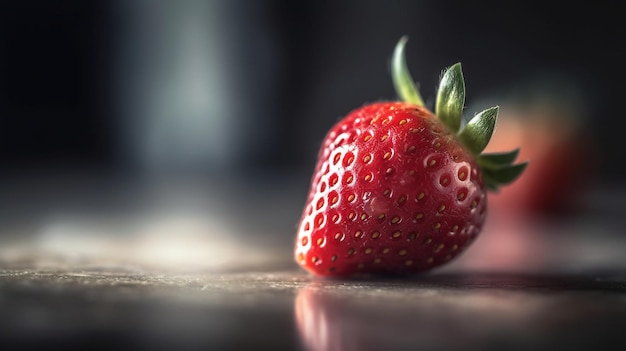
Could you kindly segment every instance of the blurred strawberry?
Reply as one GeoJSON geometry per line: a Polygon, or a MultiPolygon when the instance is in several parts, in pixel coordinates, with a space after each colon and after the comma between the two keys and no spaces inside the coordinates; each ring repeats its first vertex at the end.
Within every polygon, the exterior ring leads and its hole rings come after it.
{"type": "Polygon", "coordinates": [[[556,104],[530,104],[524,107],[519,105],[503,106],[496,124],[497,131],[486,148],[485,152],[501,152],[514,147],[520,147],[519,158],[532,160],[525,171],[515,182],[497,192],[488,193],[490,203],[495,210],[518,216],[544,217],[570,213],[576,210],[596,168],[593,154],[593,142],[588,134],[584,133],[581,118],[571,111],[556,104]]]}

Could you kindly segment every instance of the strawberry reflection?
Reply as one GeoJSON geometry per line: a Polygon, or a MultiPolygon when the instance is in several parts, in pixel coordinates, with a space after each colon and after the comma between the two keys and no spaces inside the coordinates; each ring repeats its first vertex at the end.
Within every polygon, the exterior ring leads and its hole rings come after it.
{"type": "Polygon", "coordinates": [[[341,301],[326,293],[320,291],[318,286],[313,284],[299,291],[295,301],[295,316],[300,336],[307,350],[316,351],[326,350],[330,351],[349,350],[357,350],[354,344],[354,340],[342,330],[346,315],[343,314],[344,305],[341,301]]]}
{"type": "Polygon", "coordinates": [[[294,308],[295,320],[304,349],[315,351],[447,349],[455,350],[464,348],[467,344],[490,340],[499,331],[509,332],[527,329],[531,326],[525,322],[545,310],[540,299],[515,291],[505,294],[493,288],[500,286],[522,286],[534,282],[506,275],[482,276],[459,274],[442,275],[430,275],[402,281],[315,281],[298,291],[294,308]]]}
{"type": "Polygon", "coordinates": [[[369,315],[372,311],[372,306],[362,305],[363,295],[358,291],[371,289],[353,282],[344,284],[337,282],[314,282],[298,292],[295,302],[294,312],[300,336],[306,350],[315,351],[346,351],[369,350],[376,344],[376,335],[380,335],[381,329],[385,328],[385,324],[378,324],[380,318],[373,318],[369,315]]]}
{"type": "Polygon", "coordinates": [[[457,315],[444,312],[450,310],[451,305],[466,305],[461,310],[463,316],[486,305],[491,305],[493,301],[490,296],[459,299],[457,295],[451,296],[440,295],[435,289],[425,288],[418,282],[408,283],[388,281],[367,282],[363,281],[317,281],[310,284],[298,292],[294,308],[295,317],[302,344],[306,350],[312,351],[401,350],[413,350],[417,344],[422,348],[432,348],[439,345],[446,345],[453,349],[463,347],[460,342],[449,338],[449,332],[459,333],[472,332],[457,315]]]}

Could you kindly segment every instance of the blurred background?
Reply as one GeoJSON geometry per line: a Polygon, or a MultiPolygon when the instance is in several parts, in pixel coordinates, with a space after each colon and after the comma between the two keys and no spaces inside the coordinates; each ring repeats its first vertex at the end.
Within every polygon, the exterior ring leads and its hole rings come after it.
{"type": "MultiPolygon", "coordinates": [[[[494,209],[507,224],[489,223],[485,233],[502,239],[480,240],[477,249],[469,252],[464,264],[485,267],[506,267],[539,253],[535,234],[565,233],[590,242],[603,235],[619,239],[624,212],[621,205],[626,190],[623,178],[624,149],[621,134],[625,72],[622,68],[625,56],[620,46],[625,36],[622,7],[616,3],[583,3],[551,8],[539,1],[292,1],[106,0],[8,1],[0,2],[0,254],[11,259],[34,250],[78,258],[120,259],[169,267],[231,267],[242,262],[291,262],[292,244],[319,144],[328,128],[347,112],[368,102],[395,98],[388,67],[391,52],[400,36],[408,34],[407,62],[428,105],[432,106],[441,69],[456,62],[462,62],[467,88],[466,118],[491,105],[501,105],[498,133],[488,148],[500,152],[521,145],[520,160],[532,160],[520,182],[493,196],[494,209]]],[[[590,258],[594,263],[611,256],[612,241],[590,258]]]]}

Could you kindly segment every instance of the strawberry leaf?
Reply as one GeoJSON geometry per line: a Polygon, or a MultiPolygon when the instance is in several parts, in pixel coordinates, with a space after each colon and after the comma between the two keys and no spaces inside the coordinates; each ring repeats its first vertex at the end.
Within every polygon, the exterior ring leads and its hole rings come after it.
{"type": "Polygon", "coordinates": [[[520,176],[527,166],[529,162],[525,162],[517,164],[504,166],[500,168],[496,169],[483,169],[484,174],[487,181],[488,186],[490,182],[494,182],[498,185],[507,184],[512,182],[520,176]]]}
{"type": "Polygon", "coordinates": [[[436,114],[443,123],[455,133],[459,131],[461,120],[463,107],[465,102],[465,85],[460,63],[457,63],[446,69],[440,81],[436,102],[436,114]]]}
{"type": "Polygon", "coordinates": [[[484,168],[496,169],[497,168],[506,165],[510,165],[517,157],[519,153],[520,149],[518,147],[517,149],[507,152],[492,153],[482,154],[478,157],[478,163],[484,168]]]}
{"type": "Polygon", "coordinates": [[[499,185],[497,181],[496,181],[488,175],[486,173],[484,176],[485,184],[488,190],[494,192],[498,192],[499,190],[499,185]]]}
{"type": "Polygon", "coordinates": [[[405,47],[409,37],[405,35],[399,41],[396,46],[392,57],[391,66],[392,79],[396,92],[403,101],[413,103],[420,106],[424,106],[423,100],[409,72],[405,58],[405,47]]]}
{"type": "Polygon", "coordinates": [[[459,133],[459,137],[462,142],[473,154],[477,155],[482,152],[489,142],[494,131],[496,121],[499,107],[495,106],[487,109],[475,115],[459,133]]]}

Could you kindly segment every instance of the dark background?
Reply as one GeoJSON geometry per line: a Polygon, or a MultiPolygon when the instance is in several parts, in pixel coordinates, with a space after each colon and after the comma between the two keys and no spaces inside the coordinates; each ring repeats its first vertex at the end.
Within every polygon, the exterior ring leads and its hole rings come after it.
{"type": "MultiPolygon", "coordinates": [[[[337,118],[365,102],[394,97],[387,65],[394,44],[404,33],[410,36],[407,54],[413,77],[420,82],[423,95],[432,98],[441,68],[460,60],[464,65],[469,103],[494,93],[505,93],[538,74],[558,74],[574,81],[587,102],[588,131],[598,142],[602,181],[621,181],[623,151],[620,128],[623,104],[624,58],[622,47],[624,37],[623,10],[619,4],[598,2],[549,6],[547,2],[519,1],[494,2],[434,1],[300,1],[213,1],[207,10],[220,19],[214,37],[228,44],[219,49],[231,65],[222,72],[235,87],[228,92],[237,101],[229,117],[241,131],[232,134],[244,148],[222,151],[229,157],[217,161],[209,157],[202,160],[209,169],[222,171],[311,169],[316,148],[324,133],[337,118]]],[[[97,169],[101,171],[132,171],[141,165],[129,150],[128,121],[136,117],[123,108],[136,96],[121,88],[140,79],[129,62],[150,62],[150,50],[126,50],[141,43],[142,38],[132,37],[138,18],[153,8],[166,8],[165,2],[65,1],[2,1],[0,7],[0,163],[3,172],[45,171],[64,167],[97,169]],[[141,60],[131,60],[142,53],[141,60]]]]}

